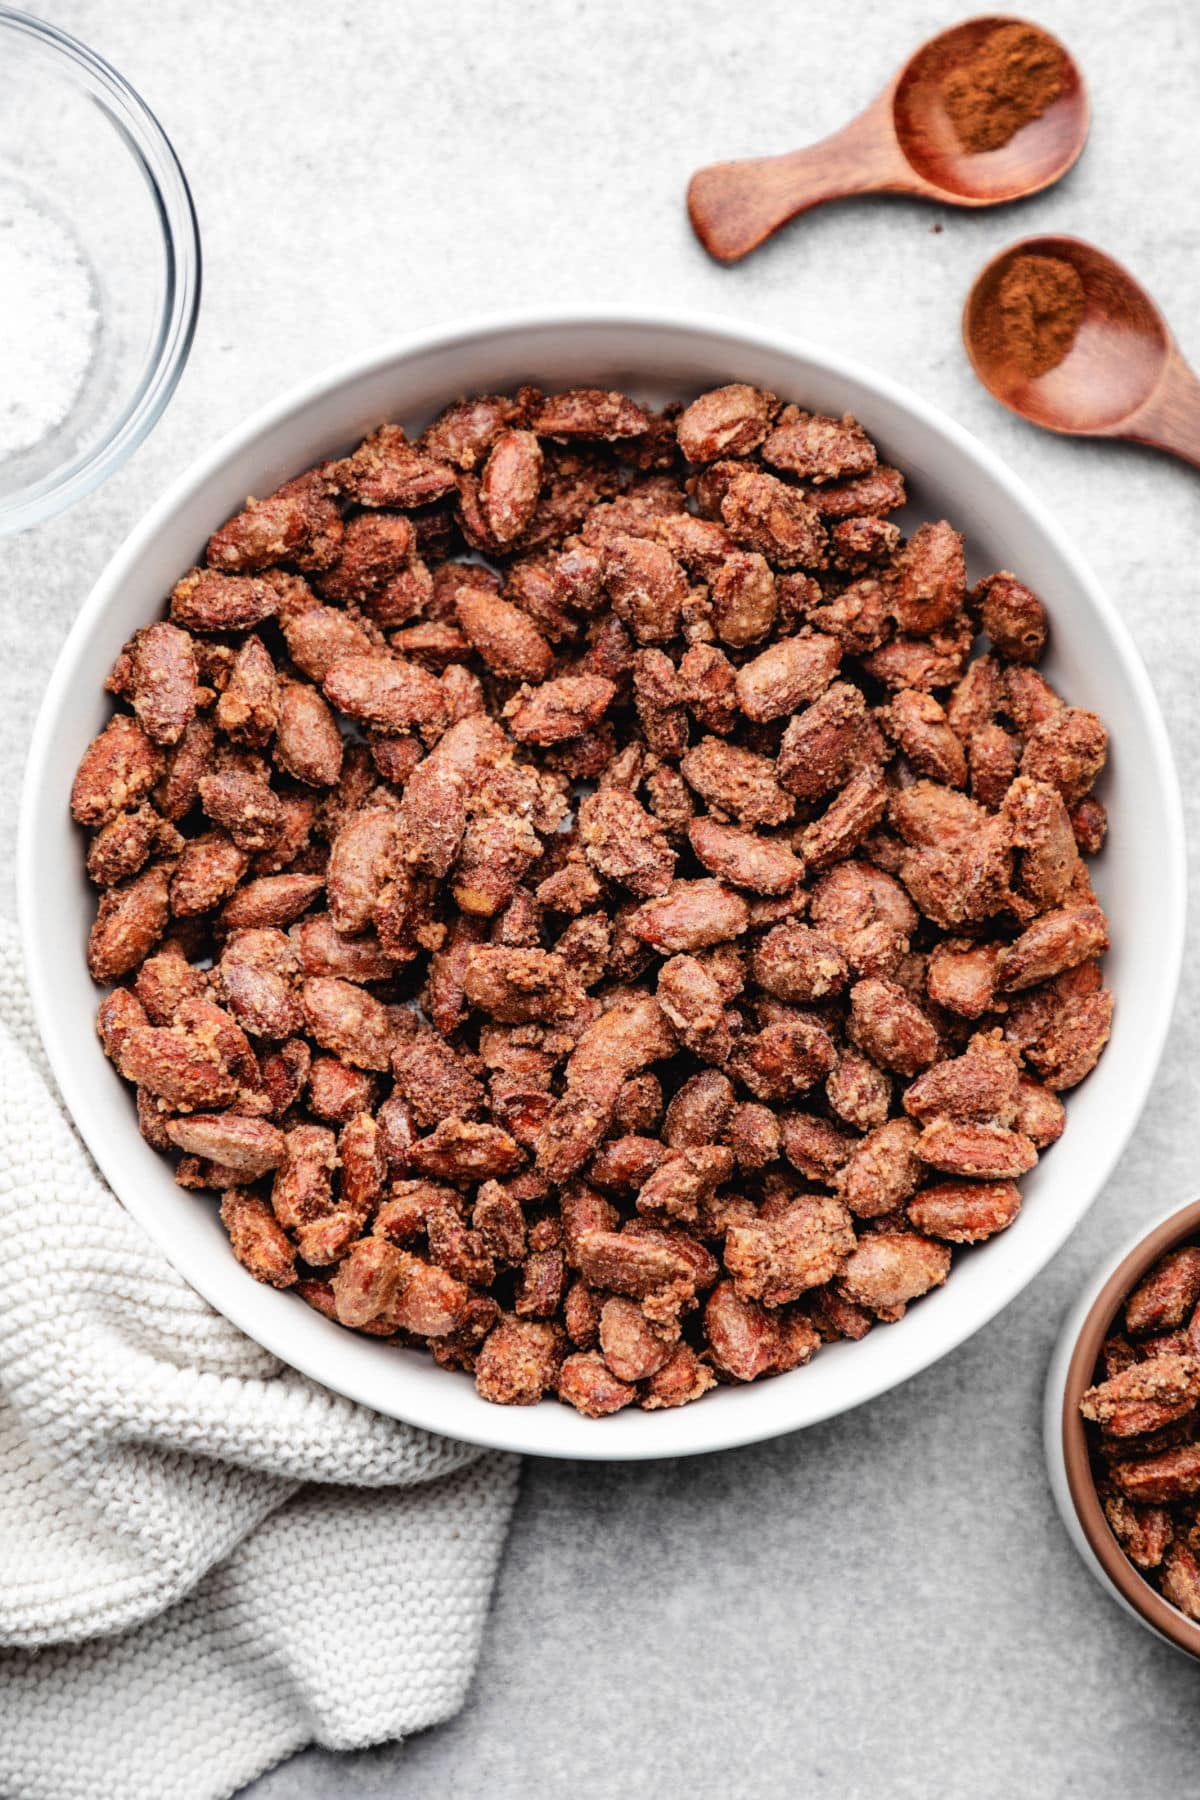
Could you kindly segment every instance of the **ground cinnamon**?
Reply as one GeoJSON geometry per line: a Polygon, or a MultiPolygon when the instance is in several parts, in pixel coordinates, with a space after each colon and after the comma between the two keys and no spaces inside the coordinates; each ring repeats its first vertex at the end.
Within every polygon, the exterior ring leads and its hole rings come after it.
{"type": "Polygon", "coordinates": [[[1016,23],[998,27],[982,41],[972,56],[952,71],[942,83],[943,101],[962,148],[974,154],[1002,147],[1023,127],[1041,115],[1067,84],[1067,59],[1055,40],[1031,27],[1016,23]]]}
{"type": "Polygon", "coordinates": [[[1031,379],[1045,374],[1065,358],[1073,343],[1085,309],[1083,281],[1074,265],[1062,258],[1025,254],[1016,257],[1003,275],[982,330],[989,355],[1014,367],[1022,375],[1031,379]]]}

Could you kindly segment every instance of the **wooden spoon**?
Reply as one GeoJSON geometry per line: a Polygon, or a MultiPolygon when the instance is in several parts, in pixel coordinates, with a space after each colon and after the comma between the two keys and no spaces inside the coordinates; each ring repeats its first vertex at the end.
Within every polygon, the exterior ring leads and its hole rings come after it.
{"type": "MultiPolygon", "coordinates": [[[[914,195],[958,206],[981,207],[1034,194],[1059,180],[1080,156],[1088,132],[1089,108],[1083,77],[1064,46],[1065,87],[1045,111],[995,151],[968,153],[960,144],[942,98],[944,79],[999,26],[1027,23],[1001,14],[968,20],[937,35],[917,50],[881,95],[842,130],[816,144],[788,154],[711,165],[693,174],[687,194],[691,222],[705,249],[726,264],[740,259],[793,217],[825,201],[852,195],[886,192],[914,195]]],[[[1057,44],[1040,26],[1028,28],[1057,44]]]]}
{"type": "Polygon", "coordinates": [[[1098,248],[1072,237],[1056,236],[1025,239],[1002,252],[984,268],[971,289],[963,314],[963,340],[976,374],[997,400],[1032,422],[1062,434],[1126,439],[1159,448],[1200,467],[1200,380],[1184,359],[1157,305],[1132,275],[1098,248]],[[1085,312],[1064,359],[1039,377],[1025,376],[1003,353],[994,333],[986,330],[1004,276],[1018,256],[1045,256],[1073,264],[1083,283],[1085,312]]]}

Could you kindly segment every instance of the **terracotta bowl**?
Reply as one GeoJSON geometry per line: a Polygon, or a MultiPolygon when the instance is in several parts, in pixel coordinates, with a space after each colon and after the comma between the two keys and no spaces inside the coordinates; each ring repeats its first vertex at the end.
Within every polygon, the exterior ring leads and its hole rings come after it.
{"type": "Polygon", "coordinates": [[[1078,1409],[1082,1394],[1093,1382],[1100,1350],[1127,1297],[1161,1256],[1200,1234],[1200,1199],[1174,1212],[1124,1246],[1097,1275],[1068,1316],[1053,1355],[1047,1384],[1044,1423],[1047,1461],[1052,1490],[1066,1528],[1087,1567],[1104,1588],[1145,1627],[1176,1648],[1200,1661],[1200,1623],[1193,1622],[1166,1600],[1126,1557],[1106,1521],[1093,1476],[1085,1423],[1078,1409]]]}

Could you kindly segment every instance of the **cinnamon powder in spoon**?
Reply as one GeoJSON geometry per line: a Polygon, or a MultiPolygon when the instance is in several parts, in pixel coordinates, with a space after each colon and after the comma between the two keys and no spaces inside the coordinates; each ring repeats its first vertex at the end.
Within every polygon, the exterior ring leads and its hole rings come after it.
{"type": "Polygon", "coordinates": [[[1017,256],[1006,271],[995,294],[981,334],[992,357],[1008,363],[1027,378],[1037,378],[1057,366],[1070,351],[1086,308],[1082,279],[1073,264],[1061,258],[1028,254],[1017,256]]]}
{"type": "Polygon", "coordinates": [[[942,97],[962,149],[972,153],[992,151],[1005,145],[1021,128],[1040,116],[1066,86],[1067,60],[1057,42],[1030,26],[1015,23],[998,27],[981,42],[974,54],[956,67],[942,82],[942,97]]]}

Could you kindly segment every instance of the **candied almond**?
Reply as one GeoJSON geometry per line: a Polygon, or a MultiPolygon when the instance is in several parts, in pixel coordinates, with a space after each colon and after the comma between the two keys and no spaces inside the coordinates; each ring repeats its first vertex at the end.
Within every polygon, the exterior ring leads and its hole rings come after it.
{"type": "MultiPolygon", "coordinates": [[[[757,552],[733,550],[725,557],[712,577],[709,593],[709,607],[717,638],[734,649],[742,649],[759,642],[770,632],[776,618],[777,604],[775,576],[764,556],[757,552]]],[[[767,685],[760,682],[760,691],[767,685]]]]}
{"type": "Polygon", "coordinates": [[[1106,1493],[1102,1500],[1105,1516],[1114,1535],[1131,1562],[1143,1571],[1158,1568],[1173,1537],[1170,1513],[1165,1508],[1155,1505],[1140,1506],[1117,1493],[1106,1493]]]}
{"type": "Polygon", "coordinates": [[[916,773],[955,789],[966,785],[967,765],[962,746],[949,724],[944,710],[932,695],[903,688],[894,695],[889,705],[882,710],[881,717],[885,729],[895,741],[916,773]]]}
{"type": "Polygon", "coordinates": [[[835,942],[820,932],[799,922],[789,921],[775,927],[764,935],[754,948],[751,965],[754,978],[763,990],[781,1000],[809,1004],[835,994],[845,985],[849,975],[846,959],[835,942]]]}
{"type": "Polygon", "coordinates": [[[168,1121],[165,1130],[172,1143],[183,1151],[220,1164],[246,1182],[252,1182],[276,1167],[284,1154],[284,1135],[277,1127],[265,1120],[240,1116],[234,1113],[206,1114],[194,1113],[187,1117],[168,1121]]]}
{"type": "Polygon", "coordinates": [[[613,1295],[600,1308],[598,1330],[600,1348],[608,1371],[621,1382],[636,1383],[658,1372],[670,1359],[674,1346],[669,1336],[665,1336],[650,1323],[639,1305],[628,1298],[613,1295]]]}
{"type": "Polygon", "coordinates": [[[498,676],[539,683],[548,676],[553,660],[551,646],[522,611],[498,595],[476,586],[461,586],[455,595],[455,608],[459,622],[468,639],[490,669],[498,676]]]}
{"type": "Polygon", "coordinates": [[[1124,1303],[1127,1328],[1138,1335],[1173,1329],[1181,1325],[1200,1300],[1200,1249],[1190,1245],[1169,1253],[1160,1260],[1124,1303]]]}
{"type": "Polygon", "coordinates": [[[153,1022],[159,1024],[169,1024],[185,999],[203,997],[208,985],[206,973],[189,963],[178,940],[170,940],[140,966],[135,979],[135,991],[153,1022]]]}
{"type": "Polygon", "coordinates": [[[903,1096],[904,1111],[924,1124],[944,1116],[955,1121],[980,1121],[1011,1125],[1016,1117],[1019,1101],[1018,1057],[999,1031],[976,1035],[962,1054],[930,1066],[911,1083],[903,1096]]]}
{"type": "Polygon", "coordinates": [[[876,1062],[903,1075],[914,1075],[934,1061],[939,1045],[936,1029],[924,1013],[894,981],[871,978],[859,982],[851,991],[849,1033],[853,1041],[876,1062]]]}
{"type": "Polygon", "coordinates": [[[832,1186],[835,1173],[847,1161],[858,1140],[831,1121],[818,1115],[796,1111],[780,1113],[779,1119],[783,1152],[792,1166],[809,1180],[823,1186],[832,1186]]]}
{"type": "Polygon", "coordinates": [[[688,838],[696,857],[712,875],[735,886],[745,887],[756,893],[769,895],[789,893],[803,877],[803,865],[784,842],[764,836],[756,832],[725,825],[707,815],[689,821],[688,838]]]}
{"type": "Polygon", "coordinates": [[[669,642],[676,634],[688,590],[685,572],[666,546],[651,540],[618,533],[608,538],[603,551],[603,579],[616,617],[626,623],[638,642],[651,645],[669,642]]]}
{"type": "Polygon", "coordinates": [[[597,388],[577,388],[545,396],[534,409],[529,423],[537,435],[560,439],[594,439],[613,441],[639,437],[648,430],[648,418],[643,410],[621,393],[597,388]]]}
{"type": "Polygon", "coordinates": [[[920,525],[897,560],[892,600],[898,626],[905,633],[930,633],[945,626],[960,613],[965,600],[966,584],[962,537],[945,520],[920,525]]]}
{"type": "Polygon", "coordinates": [[[635,1401],[637,1397],[637,1387],[617,1378],[603,1356],[594,1351],[572,1353],[564,1359],[559,1369],[556,1388],[559,1397],[589,1418],[598,1418],[612,1414],[635,1401]]]}
{"type": "Polygon", "coordinates": [[[675,424],[679,447],[690,463],[708,463],[724,457],[746,456],[762,443],[777,405],[776,396],[745,384],[732,384],[704,393],[684,409],[675,424]]]}
{"type": "Polygon", "coordinates": [[[280,1288],[292,1287],[296,1282],[295,1250],[284,1232],[279,1226],[266,1202],[252,1192],[236,1187],[223,1194],[220,1212],[235,1257],[257,1281],[280,1288]]]}
{"type": "Polygon", "coordinates": [[[1110,1470],[1112,1480],[1122,1494],[1133,1501],[1172,1503],[1200,1493],[1200,1442],[1192,1441],[1173,1446],[1155,1454],[1115,1463],[1110,1470]]]}
{"type": "Polygon", "coordinates": [[[815,632],[810,634],[781,639],[762,652],[738,671],[735,684],[737,700],[743,712],[754,721],[762,722],[796,712],[802,704],[815,700],[828,685],[837,670],[842,654],[841,646],[835,638],[815,632]]]}
{"type": "Polygon", "coordinates": [[[915,1151],[921,1133],[909,1119],[891,1119],[873,1129],[851,1152],[836,1178],[837,1189],[856,1216],[868,1218],[881,1217],[892,1212],[914,1195],[926,1175],[915,1151]]]}
{"type": "Polygon", "coordinates": [[[278,795],[272,790],[265,775],[254,768],[232,766],[200,778],[199,795],[203,810],[212,823],[227,832],[239,849],[254,852],[269,848],[278,838],[283,828],[284,814],[278,795]]]}
{"type": "Polygon", "coordinates": [[[646,901],[633,916],[630,926],[634,934],[661,954],[691,952],[735,938],[747,929],[749,918],[746,902],[730,888],[712,878],[692,881],[674,880],[664,894],[646,901]]]}
{"type": "Polygon", "coordinates": [[[975,1019],[995,1008],[999,961],[1003,951],[1002,945],[949,939],[936,946],[931,954],[927,971],[927,989],[930,999],[937,1005],[964,1018],[975,1019]]]}
{"type": "Polygon", "coordinates": [[[848,1209],[840,1199],[823,1195],[802,1195],[773,1219],[729,1227],[725,1242],[725,1262],[741,1300],[761,1300],[768,1308],[780,1305],[834,1278],[856,1246],[848,1209]]]}
{"type": "Polygon", "coordinates": [[[134,712],[147,735],[157,744],[171,746],[178,742],[196,710],[197,667],[192,641],[188,633],[174,624],[159,621],[138,632],[133,639],[129,696],[134,712]]]}
{"type": "Polygon", "coordinates": [[[1046,782],[1057,788],[1068,806],[1074,806],[1088,793],[1104,766],[1107,756],[1107,732],[1095,714],[1082,708],[1062,707],[1049,718],[1034,727],[1027,736],[1021,762],[1021,773],[1034,780],[1046,782]]]}
{"type": "Polygon", "coordinates": [[[87,950],[87,965],[93,980],[105,985],[130,972],[141,963],[161,937],[167,926],[169,913],[169,871],[165,865],[157,865],[123,884],[106,889],[102,894],[97,915],[89,935],[87,950]]]}
{"type": "Polygon", "coordinates": [[[850,857],[883,819],[887,803],[887,789],[882,772],[877,764],[869,763],[857,771],[829,803],[822,815],[801,832],[798,847],[808,869],[822,869],[850,857]]]}
{"type": "Polygon", "coordinates": [[[323,472],[316,468],[288,482],[263,500],[248,499],[245,509],[214,533],[207,545],[207,559],[211,567],[242,572],[259,570],[278,562],[289,562],[301,569],[320,569],[328,566],[338,553],[342,534],[341,514],[326,494],[323,472]]]}
{"type": "Polygon", "coordinates": [[[505,706],[504,715],[513,736],[520,742],[546,745],[577,737],[594,727],[613,700],[617,691],[614,683],[596,675],[561,676],[532,688],[526,686],[505,706]]]}
{"type": "Polygon", "coordinates": [[[785,823],[793,814],[794,802],[778,783],[773,761],[740,746],[728,744],[717,736],[708,736],[689,749],[680,761],[681,772],[690,786],[718,813],[735,819],[743,826],[776,826],[785,823]]]}
{"type": "Polygon", "coordinates": [[[715,1363],[719,1370],[733,1380],[748,1382],[772,1370],[778,1363],[782,1347],[778,1322],[774,1316],[757,1303],[739,1296],[732,1281],[723,1281],[712,1293],[704,1311],[704,1330],[715,1363]]]}
{"type": "Polygon", "coordinates": [[[1072,907],[1045,913],[1028,926],[1019,938],[1002,953],[999,964],[999,987],[1008,992],[1032,987],[1097,956],[1108,948],[1109,940],[1106,919],[1098,907],[1072,907]]]}
{"type": "Polygon", "coordinates": [[[861,1239],[843,1267],[838,1281],[846,1296],[886,1320],[902,1317],[908,1303],[945,1281],[950,1265],[949,1248],[917,1233],[878,1232],[861,1239]]]}
{"type": "Polygon", "coordinates": [[[536,437],[531,431],[508,428],[501,432],[492,444],[481,476],[479,493],[480,503],[494,539],[503,547],[518,539],[532,518],[541,486],[545,460],[536,437]]]}
{"type": "Polygon", "coordinates": [[[297,992],[298,965],[293,946],[283,931],[275,927],[243,928],[230,933],[216,967],[216,976],[230,1011],[247,1033],[271,1039],[285,1039],[300,1029],[302,1015],[297,992]]]}
{"type": "Polygon", "coordinates": [[[307,910],[325,888],[325,876],[288,871],[278,875],[260,877],[238,888],[226,902],[220,913],[220,923],[226,931],[252,927],[287,926],[307,910]]]}
{"type": "Polygon", "coordinates": [[[786,406],[762,447],[763,460],[773,467],[817,483],[864,475],[876,466],[877,459],[875,448],[860,425],[848,415],[840,419],[803,412],[795,406],[786,406]]]}
{"type": "Polygon", "coordinates": [[[86,749],[72,784],[71,811],[78,824],[103,825],[146,799],[164,769],[162,753],[151,741],[137,720],[118,713],[86,749]]]}
{"type": "Polygon", "coordinates": [[[1157,1431],[1192,1412],[1200,1401],[1200,1362],[1194,1357],[1167,1352],[1136,1363],[1087,1390],[1079,1402],[1083,1417],[1100,1425],[1108,1436],[1127,1438],[1157,1431]]]}
{"type": "Polygon", "coordinates": [[[690,1268],[687,1258],[668,1242],[659,1242],[628,1233],[586,1228],[579,1236],[576,1249],[577,1266],[584,1278],[593,1286],[641,1300],[672,1282],[688,1278],[690,1268]]]}
{"type": "Polygon", "coordinates": [[[813,502],[823,517],[845,518],[862,515],[879,515],[901,508],[906,502],[905,482],[899,470],[888,465],[879,464],[862,475],[814,487],[813,502]]]}
{"type": "Polygon", "coordinates": [[[1163,1557],[1161,1586],[1164,1597],[1190,1619],[1200,1622],[1200,1562],[1190,1547],[1177,1541],[1167,1548],[1163,1557]]]}
{"type": "Polygon", "coordinates": [[[839,1056],[838,1063],[826,1080],[825,1091],[830,1109],[840,1118],[857,1129],[866,1132],[885,1122],[890,1109],[892,1085],[890,1076],[855,1050],[847,1050],[839,1056]]]}
{"type": "Polygon", "coordinates": [[[121,812],[96,833],[89,847],[86,866],[89,878],[100,887],[108,887],[138,873],[156,846],[168,855],[184,850],[184,840],[147,803],[132,812],[121,812]]]}
{"type": "MultiPolygon", "coordinates": [[[[790,793],[809,801],[842,787],[863,761],[873,738],[864,697],[855,685],[838,681],[788,722],[780,745],[777,769],[779,781],[790,793]]],[[[820,641],[797,639],[797,643],[820,641]]]]}
{"type": "Polygon", "coordinates": [[[907,1203],[906,1215],[918,1231],[928,1236],[956,1243],[971,1243],[981,1241],[1006,1228],[1016,1216],[1020,1206],[1020,1191],[1013,1181],[949,1181],[922,1189],[907,1203]]]}
{"type": "Polygon", "coordinates": [[[656,991],[659,1003],[683,1046],[707,1061],[720,1062],[727,1056],[730,1046],[730,1036],[725,1014],[724,997],[718,984],[701,963],[691,956],[678,955],[670,958],[660,969],[656,991]]]}
{"type": "Polygon", "coordinates": [[[732,1083],[724,1073],[712,1068],[697,1072],[680,1086],[669,1103],[663,1123],[663,1141],[673,1149],[691,1145],[703,1146],[723,1142],[734,1109],[735,1091],[732,1083]]]}
{"type": "Polygon", "coordinates": [[[438,726],[445,722],[445,701],[441,687],[434,676],[418,665],[394,656],[375,654],[345,656],[330,665],[322,683],[325,695],[335,707],[361,723],[395,735],[438,726]]]}
{"type": "Polygon", "coordinates": [[[824,566],[827,538],[817,510],[797,489],[762,470],[747,469],[734,475],[720,506],[721,519],[734,540],[744,548],[761,553],[780,569],[817,568],[824,566]]]}
{"type": "Polygon", "coordinates": [[[522,1160],[520,1148],[508,1133],[493,1125],[476,1123],[456,1118],[444,1119],[431,1133],[414,1144],[410,1153],[411,1162],[420,1172],[452,1180],[463,1178],[480,1181],[510,1174],[522,1160]]]}
{"type": "Polygon", "coordinates": [[[916,1153],[920,1160],[945,1173],[970,1179],[1009,1180],[1028,1171],[1037,1161],[1036,1147],[1019,1132],[996,1124],[937,1118],[924,1127],[916,1146],[916,1153]]]}
{"type": "Polygon", "coordinates": [[[733,1107],[727,1127],[728,1142],[740,1170],[751,1172],[760,1170],[774,1161],[780,1153],[781,1138],[778,1117],[770,1107],[757,1102],[744,1102],[733,1107]]]}
{"type": "Polygon", "coordinates": [[[636,1203],[639,1212],[649,1218],[665,1222],[675,1220],[686,1224],[695,1222],[702,1199],[732,1176],[734,1165],[733,1153],[725,1146],[712,1145],[671,1149],[640,1189],[636,1203]]]}
{"type": "Polygon", "coordinates": [[[642,1404],[647,1411],[686,1404],[700,1398],[716,1384],[716,1378],[689,1344],[679,1344],[666,1363],[650,1377],[642,1404]]]}
{"type": "Polygon", "coordinates": [[[312,787],[332,787],[340,776],[343,758],[342,738],[328,704],[316,688],[306,683],[286,681],[279,686],[275,760],[282,770],[312,787]]]}
{"type": "Polygon", "coordinates": [[[1010,662],[1033,663],[1040,659],[1046,643],[1047,625],[1045,610],[1037,596],[1007,571],[1000,571],[979,583],[972,596],[972,604],[978,609],[982,628],[992,642],[998,654],[1010,662]]]}

